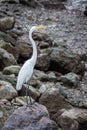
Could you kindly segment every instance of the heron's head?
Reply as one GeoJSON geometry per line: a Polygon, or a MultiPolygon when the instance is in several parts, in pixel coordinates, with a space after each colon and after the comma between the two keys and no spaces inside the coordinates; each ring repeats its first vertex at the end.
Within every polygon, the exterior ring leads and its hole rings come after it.
{"type": "Polygon", "coordinates": [[[43,29],[47,28],[45,27],[47,26],[39,25],[37,26],[33,26],[30,30],[31,33],[36,30],[37,31],[43,29]]]}
{"type": "Polygon", "coordinates": [[[47,27],[46,26],[40,25],[36,26],[35,26],[37,30],[43,29],[47,27]]]}

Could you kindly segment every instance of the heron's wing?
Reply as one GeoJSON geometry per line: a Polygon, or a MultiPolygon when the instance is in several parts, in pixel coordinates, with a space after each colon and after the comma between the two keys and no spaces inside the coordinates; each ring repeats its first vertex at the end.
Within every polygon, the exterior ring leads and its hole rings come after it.
{"type": "Polygon", "coordinates": [[[16,88],[18,90],[20,90],[22,87],[23,83],[27,83],[28,81],[31,77],[33,72],[33,68],[32,64],[30,60],[27,60],[24,64],[19,72],[18,77],[16,88]]]}

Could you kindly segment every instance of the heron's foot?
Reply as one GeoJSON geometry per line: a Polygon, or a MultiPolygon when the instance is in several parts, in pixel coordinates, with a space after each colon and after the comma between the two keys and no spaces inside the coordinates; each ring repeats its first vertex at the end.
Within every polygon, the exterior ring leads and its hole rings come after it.
{"type": "Polygon", "coordinates": [[[35,102],[36,101],[28,103],[27,102],[26,107],[30,107],[31,109],[32,106],[35,102]]]}

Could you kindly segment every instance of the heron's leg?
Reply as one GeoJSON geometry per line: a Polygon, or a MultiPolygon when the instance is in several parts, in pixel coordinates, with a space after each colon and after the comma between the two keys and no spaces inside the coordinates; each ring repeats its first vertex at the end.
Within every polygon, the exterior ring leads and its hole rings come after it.
{"type": "MultiPolygon", "coordinates": [[[[31,94],[29,90],[29,84],[28,86],[28,93],[30,104],[31,105],[32,105],[31,94]]],[[[28,104],[29,106],[29,103],[28,104]]]]}
{"type": "Polygon", "coordinates": [[[28,91],[26,86],[26,99],[27,105],[28,107],[28,101],[29,103],[28,98],[28,91]]]}

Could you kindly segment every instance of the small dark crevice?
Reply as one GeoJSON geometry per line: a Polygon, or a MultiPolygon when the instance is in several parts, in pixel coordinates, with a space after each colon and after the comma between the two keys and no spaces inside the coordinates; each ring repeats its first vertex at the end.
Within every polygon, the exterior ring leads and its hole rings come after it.
{"type": "Polygon", "coordinates": [[[79,129],[77,130],[87,130],[87,121],[79,124],[79,129]]]}

